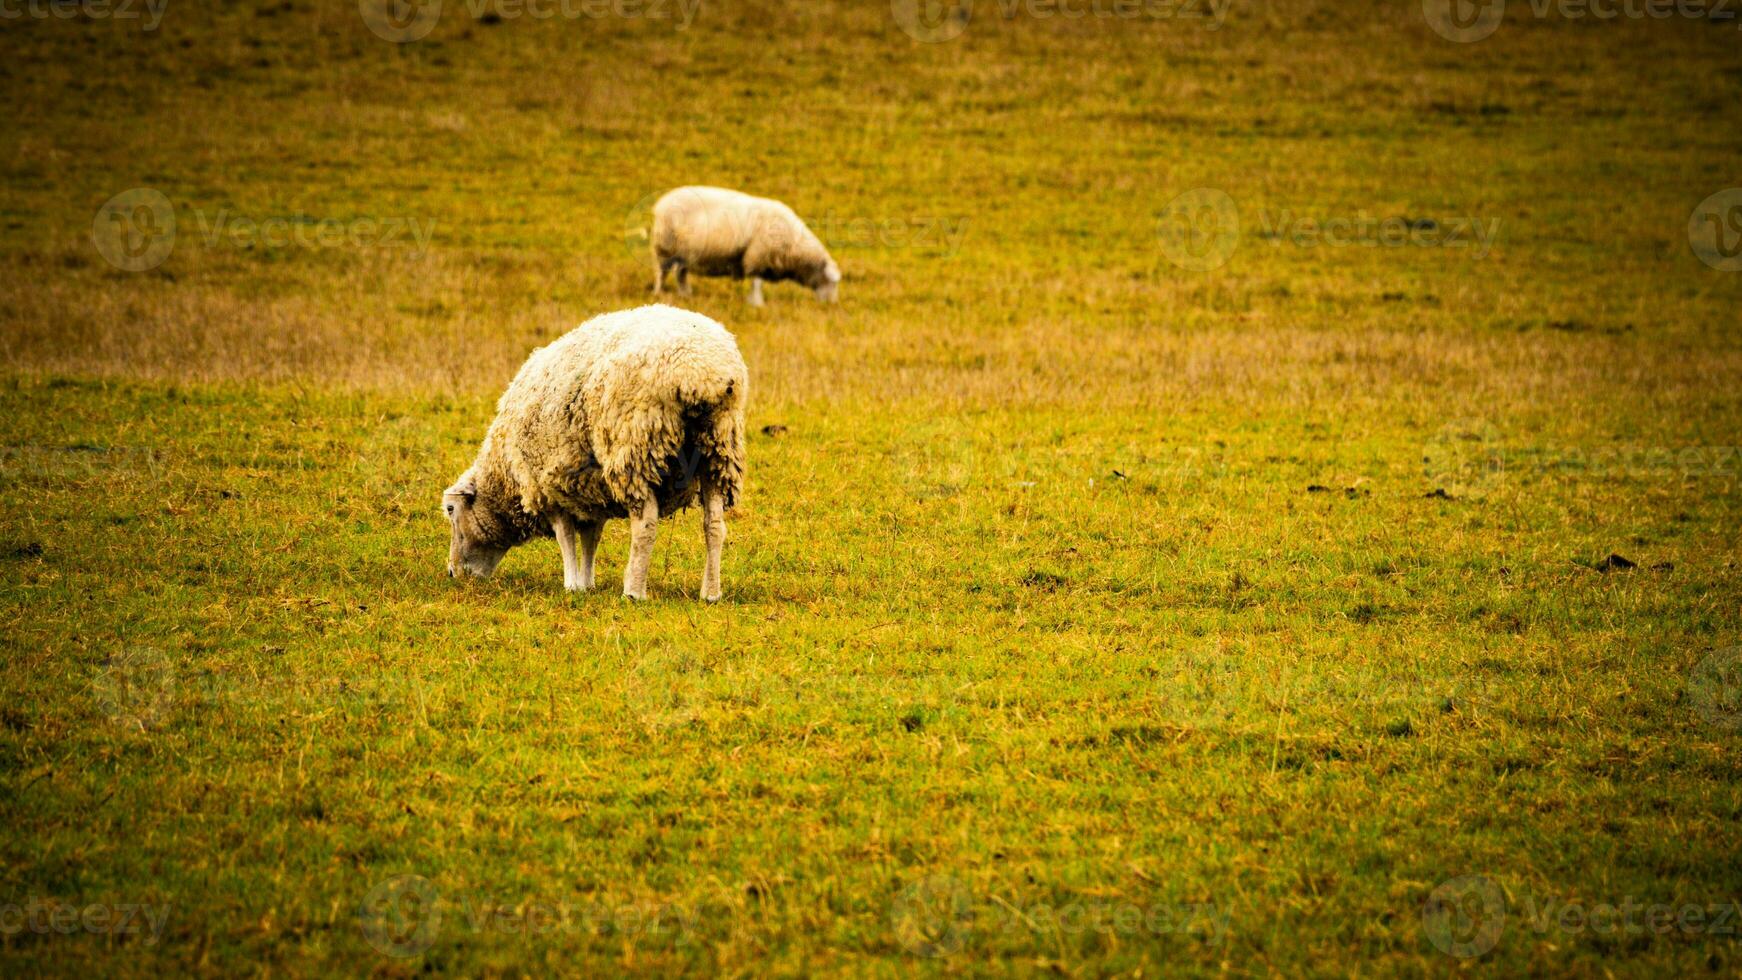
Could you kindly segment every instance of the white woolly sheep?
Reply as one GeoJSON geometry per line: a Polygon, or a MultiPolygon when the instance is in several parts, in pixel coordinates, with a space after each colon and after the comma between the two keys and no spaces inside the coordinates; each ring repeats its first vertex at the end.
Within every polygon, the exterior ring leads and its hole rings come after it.
{"type": "Polygon", "coordinates": [[[689,296],[688,274],[712,277],[751,278],[750,305],[763,306],[762,282],[795,281],[813,290],[820,301],[836,302],[842,273],[824,245],[787,204],[715,187],[683,187],[665,194],[654,206],[651,239],[656,275],[654,293],[661,294],[667,273],[675,268],[679,295],[689,296]]]}
{"type": "Polygon", "coordinates": [[[563,556],[565,588],[573,591],[593,588],[595,551],[607,519],[627,517],[630,521],[631,549],[624,580],[624,596],[643,600],[658,519],[700,499],[706,551],[701,597],[710,603],[721,598],[720,560],[725,534],[724,512],[734,507],[743,486],[747,369],[732,334],[707,316],[659,304],[597,317],[531,355],[507,389],[474,463],[444,494],[443,505],[452,529],[448,573],[489,577],[508,550],[537,537],[556,536],[563,556]]]}

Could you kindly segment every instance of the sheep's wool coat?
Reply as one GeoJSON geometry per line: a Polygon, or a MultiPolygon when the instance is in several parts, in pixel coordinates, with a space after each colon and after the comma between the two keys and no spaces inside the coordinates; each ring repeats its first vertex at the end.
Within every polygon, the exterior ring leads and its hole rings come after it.
{"type": "Polygon", "coordinates": [[[498,539],[524,538],[548,533],[549,518],[562,513],[583,521],[625,517],[653,495],[663,515],[693,503],[704,479],[720,489],[726,509],[734,506],[743,484],[747,369],[733,336],[719,323],[703,315],[661,304],[597,317],[532,355],[499,400],[498,413],[469,474],[482,497],[515,510],[498,539]]]}
{"type": "Polygon", "coordinates": [[[825,246],[791,208],[781,202],[716,187],[683,187],[666,194],[654,206],[653,244],[658,259],[677,258],[698,276],[752,276],[771,281],[794,280],[813,287],[823,284],[831,258],[825,246]]]}

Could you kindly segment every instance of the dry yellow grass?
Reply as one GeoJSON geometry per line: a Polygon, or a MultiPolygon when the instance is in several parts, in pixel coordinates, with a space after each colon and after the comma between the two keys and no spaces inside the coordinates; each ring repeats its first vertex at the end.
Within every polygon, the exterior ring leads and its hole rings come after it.
{"type": "MultiPolygon", "coordinates": [[[[917,43],[884,2],[704,3],[683,28],[659,17],[483,20],[452,0],[426,40],[385,43],[348,0],[170,3],[159,31],[92,17],[0,19],[0,73],[13,106],[0,137],[0,964],[23,973],[458,973],[1425,975],[1463,966],[1527,975],[1737,973],[1735,936],[1710,927],[1599,932],[1541,914],[1627,901],[1736,910],[1742,514],[1742,277],[1696,255],[1688,224],[1710,195],[1738,185],[1740,34],[1720,21],[1573,18],[1515,1],[1493,38],[1462,45],[1436,35],[1418,3],[1236,2],[1219,22],[1054,16],[1012,0],[977,0],[961,38],[917,43]],[[647,300],[652,268],[632,232],[651,194],[688,182],[735,186],[788,201],[828,238],[848,277],[836,308],[784,286],[753,311],[736,283],[700,282],[693,305],[736,331],[753,374],[751,476],[728,546],[723,605],[693,602],[700,546],[691,514],[662,529],[650,604],[561,594],[553,544],[515,553],[496,582],[452,588],[436,497],[474,452],[495,396],[528,351],[593,315],[647,300]],[[104,202],[137,187],[162,193],[176,222],[172,253],[135,273],[103,257],[104,202]],[[110,929],[7,929],[31,905],[166,908],[152,942],[110,929]],[[1228,213],[1171,210],[1194,189],[1239,216],[1226,262],[1193,263],[1228,213]],[[529,935],[527,909],[639,909],[654,926],[571,918],[529,935]],[[1391,222],[1402,244],[1338,243],[1325,233],[1391,222]],[[1466,225],[1494,231],[1478,248],[1445,240],[1466,225]]],[[[601,579],[621,573],[621,529],[603,545],[601,579]]]]}

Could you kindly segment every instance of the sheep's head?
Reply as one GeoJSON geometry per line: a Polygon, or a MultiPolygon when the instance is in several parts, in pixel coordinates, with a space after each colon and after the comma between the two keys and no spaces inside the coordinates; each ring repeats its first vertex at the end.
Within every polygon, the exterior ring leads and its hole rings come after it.
{"type": "Polygon", "coordinates": [[[496,536],[490,532],[500,523],[489,512],[488,505],[480,503],[476,484],[469,472],[443,493],[443,509],[451,528],[451,543],[447,569],[449,577],[456,577],[463,572],[474,577],[487,578],[492,574],[509,549],[494,542],[496,536]]]}
{"type": "Polygon", "coordinates": [[[815,280],[810,284],[814,290],[816,296],[820,301],[833,303],[838,301],[838,294],[839,286],[842,276],[838,265],[833,259],[829,259],[815,280]]]}

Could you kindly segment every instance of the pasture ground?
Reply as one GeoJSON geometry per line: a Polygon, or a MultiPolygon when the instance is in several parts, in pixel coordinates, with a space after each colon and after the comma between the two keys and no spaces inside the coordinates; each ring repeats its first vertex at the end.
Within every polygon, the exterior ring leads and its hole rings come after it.
{"type": "Polygon", "coordinates": [[[1433,31],[1418,4],[1234,3],[1216,20],[980,2],[958,39],[916,42],[884,3],[703,3],[693,14],[541,18],[452,0],[427,39],[388,44],[341,0],[168,5],[159,25],[49,11],[0,23],[11,114],[0,126],[0,960],[8,973],[843,973],[1736,975],[1742,877],[1742,673],[1740,276],[1689,245],[1702,200],[1742,183],[1742,49],[1734,21],[1576,17],[1517,3],[1490,39],[1456,44],[1433,31]],[[737,332],[755,383],[749,493],[731,524],[722,604],[698,605],[699,515],[663,524],[648,604],[619,599],[625,528],[606,533],[599,594],[564,596],[554,543],[516,551],[491,583],[449,583],[438,493],[469,462],[500,388],[528,351],[590,316],[648,298],[637,206],[680,183],[734,185],[788,200],[831,242],[848,278],[838,307],[781,285],[754,311],[734,283],[702,282],[691,304],[737,332]],[[134,187],[162,194],[175,220],[168,256],[114,250],[163,240],[162,213],[101,209],[134,187]]]}

